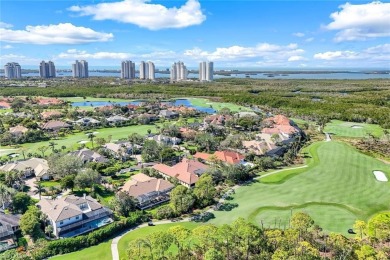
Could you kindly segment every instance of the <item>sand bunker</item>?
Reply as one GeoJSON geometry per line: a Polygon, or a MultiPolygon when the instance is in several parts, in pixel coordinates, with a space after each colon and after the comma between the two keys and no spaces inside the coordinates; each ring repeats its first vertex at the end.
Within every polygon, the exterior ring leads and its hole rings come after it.
{"type": "Polygon", "coordinates": [[[77,143],[82,144],[84,144],[90,142],[88,141],[80,141],[77,143]]]}
{"type": "Polygon", "coordinates": [[[376,179],[379,181],[384,182],[388,182],[388,180],[385,174],[381,171],[373,171],[373,175],[374,174],[376,179]]]}
{"type": "Polygon", "coordinates": [[[363,127],[358,125],[354,125],[352,126],[351,127],[351,128],[358,129],[364,128],[363,127]]]}

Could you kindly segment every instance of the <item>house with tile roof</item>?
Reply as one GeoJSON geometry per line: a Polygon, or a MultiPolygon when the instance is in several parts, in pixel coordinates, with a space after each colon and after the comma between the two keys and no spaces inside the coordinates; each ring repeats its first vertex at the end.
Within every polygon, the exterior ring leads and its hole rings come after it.
{"type": "Polygon", "coordinates": [[[172,178],[176,179],[179,183],[189,188],[195,185],[201,175],[208,170],[208,166],[196,160],[192,160],[185,158],[180,162],[172,167],[164,164],[157,164],[151,167],[160,173],[165,179],[172,178]]]}
{"type": "Polygon", "coordinates": [[[21,215],[8,214],[4,214],[2,211],[0,214],[0,252],[13,248],[15,248],[17,245],[16,241],[17,237],[15,233],[19,231],[20,229],[19,223],[21,215]]]}
{"type": "Polygon", "coordinates": [[[9,128],[9,132],[14,136],[21,136],[28,131],[28,128],[25,127],[21,125],[16,125],[18,126],[12,127],[9,128]]]}
{"type": "Polygon", "coordinates": [[[140,174],[133,175],[130,180],[125,183],[121,190],[128,193],[131,196],[137,199],[138,203],[138,207],[143,210],[160,204],[170,200],[169,193],[175,186],[166,180],[150,177],[142,173],[138,173],[140,174]]]}
{"type": "Polygon", "coordinates": [[[223,115],[213,114],[215,115],[211,115],[204,118],[204,123],[207,125],[216,125],[221,126],[225,125],[226,122],[233,119],[233,117],[229,115],[223,115]]]}
{"type": "Polygon", "coordinates": [[[96,162],[105,163],[109,162],[109,159],[102,155],[96,152],[86,148],[82,148],[84,149],[74,151],[69,153],[69,155],[72,155],[77,157],[81,159],[84,163],[91,162],[96,162]]]}
{"type": "Polygon", "coordinates": [[[40,113],[41,118],[45,120],[54,118],[58,118],[62,116],[62,113],[58,111],[45,111],[40,113]]]}
{"type": "Polygon", "coordinates": [[[55,131],[59,131],[61,129],[69,128],[72,126],[64,122],[60,121],[49,121],[41,126],[42,131],[43,130],[55,132],[55,131]]]}
{"type": "Polygon", "coordinates": [[[55,199],[41,199],[41,201],[37,203],[37,207],[41,209],[42,212],[48,216],[48,222],[53,228],[53,234],[57,237],[70,237],[82,234],[93,230],[108,224],[112,222],[112,211],[104,207],[94,199],[89,196],[78,197],[70,194],[69,196],[55,199]]]}
{"type": "Polygon", "coordinates": [[[0,109],[10,109],[11,108],[11,104],[9,102],[5,101],[0,101],[0,109]]]}
{"type": "Polygon", "coordinates": [[[49,168],[48,163],[45,159],[35,158],[29,158],[31,159],[20,161],[19,161],[8,163],[2,166],[0,166],[0,170],[5,171],[16,171],[23,172],[25,178],[35,175],[38,179],[42,179],[46,180],[50,179],[49,168]]]}
{"type": "Polygon", "coordinates": [[[204,161],[210,161],[211,157],[215,157],[215,159],[228,164],[244,164],[244,162],[245,156],[237,152],[233,151],[229,151],[225,150],[226,151],[217,151],[213,154],[198,152],[193,157],[204,161]]]}

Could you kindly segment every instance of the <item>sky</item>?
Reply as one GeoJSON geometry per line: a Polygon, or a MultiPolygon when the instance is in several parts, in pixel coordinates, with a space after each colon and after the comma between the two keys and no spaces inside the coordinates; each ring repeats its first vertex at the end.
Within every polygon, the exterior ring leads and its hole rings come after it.
{"type": "Polygon", "coordinates": [[[179,0],[175,1],[137,0],[86,0],[74,1],[48,0],[0,0],[0,65],[10,62],[17,62],[22,66],[37,66],[41,60],[53,60],[57,67],[70,67],[75,60],[88,60],[89,67],[107,66],[119,69],[121,60],[131,60],[138,64],[141,61],[153,61],[158,68],[167,68],[175,61],[181,60],[189,67],[196,67],[200,61],[214,61],[214,68],[274,68],[305,69],[328,68],[379,68],[390,69],[390,2],[382,1],[313,1],[211,0],[179,0]]]}

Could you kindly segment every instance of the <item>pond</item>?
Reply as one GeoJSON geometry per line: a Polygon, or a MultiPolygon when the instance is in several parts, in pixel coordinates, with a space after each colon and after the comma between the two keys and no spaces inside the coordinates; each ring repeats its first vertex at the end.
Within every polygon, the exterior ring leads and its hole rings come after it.
{"type": "MultiPolygon", "coordinates": [[[[72,102],[72,106],[75,107],[85,107],[89,106],[94,107],[100,107],[105,106],[118,105],[125,106],[129,104],[135,105],[139,105],[143,101],[124,101],[120,102],[100,101],[84,101],[80,102],[72,102]]],[[[175,106],[182,106],[194,108],[199,111],[210,114],[215,114],[216,110],[209,106],[202,107],[200,106],[195,106],[187,99],[175,99],[175,100],[165,103],[169,103],[175,106]]]]}

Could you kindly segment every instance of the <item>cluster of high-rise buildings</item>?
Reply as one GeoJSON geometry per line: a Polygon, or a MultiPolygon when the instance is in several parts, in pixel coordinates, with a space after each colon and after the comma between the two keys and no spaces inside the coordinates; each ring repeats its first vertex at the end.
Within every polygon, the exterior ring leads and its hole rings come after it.
{"type": "Polygon", "coordinates": [[[52,78],[56,77],[56,71],[54,63],[51,61],[47,61],[49,62],[42,61],[40,64],[39,69],[40,77],[43,78],[52,78]]]}
{"type": "Polygon", "coordinates": [[[179,61],[180,62],[176,62],[171,66],[170,75],[170,80],[173,81],[180,81],[187,80],[188,72],[187,68],[184,64],[183,62],[179,61]]]}
{"type": "MultiPolygon", "coordinates": [[[[141,61],[140,65],[139,66],[139,78],[142,80],[154,80],[155,78],[155,66],[153,62],[149,61],[147,62],[141,61]]],[[[129,60],[125,61],[122,61],[121,66],[121,78],[124,79],[134,79],[135,77],[135,63],[129,60]]]]}
{"type": "MultiPolygon", "coordinates": [[[[170,80],[173,82],[187,80],[189,71],[183,62],[179,61],[171,65],[170,74],[170,80]]],[[[147,62],[141,61],[139,67],[139,78],[142,80],[155,80],[155,66],[153,62],[149,61],[147,62]]],[[[77,59],[73,65],[72,63],[72,76],[75,78],[89,78],[88,67],[88,62],[84,60],[79,61],[77,59]]],[[[214,72],[213,67],[213,62],[201,62],[199,65],[199,81],[212,81],[214,72]]],[[[135,63],[130,60],[126,60],[121,62],[121,79],[135,79],[136,76],[135,63]]],[[[46,62],[42,61],[39,66],[39,73],[41,78],[52,78],[56,77],[56,71],[54,63],[51,61],[46,62]]],[[[11,62],[4,65],[5,77],[9,79],[16,79],[21,78],[21,66],[15,62],[11,62]]]]}
{"type": "Polygon", "coordinates": [[[201,62],[199,65],[199,81],[213,81],[213,73],[214,71],[213,66],[213,62],[201,62]]]}
{"type": "Polygon", "coordinates": [[[88,70],[88,62],[84,60],[81,60],[80,63],[77,59],[73,65],[72,63],[72,76],[75,78],[87,78],[89,77],[88,70]]]}
{"type": "Polygon", "coordinates": [[[10,63],[5,64],[4,68],[5,76],[6,78],[11,79],[16,79],[21,78],[21,67],[18,63],[14,62],[10,62],[10,63]]]}

